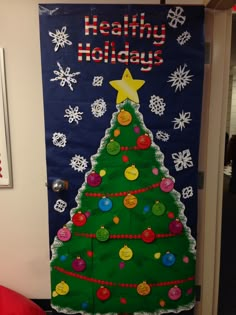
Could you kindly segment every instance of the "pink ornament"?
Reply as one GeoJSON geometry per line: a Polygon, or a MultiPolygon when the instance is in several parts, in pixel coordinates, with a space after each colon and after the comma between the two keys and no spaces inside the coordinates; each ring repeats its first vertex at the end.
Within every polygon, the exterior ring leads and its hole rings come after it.
{"type": "Polygon", "coordinates": [[[173,190],[174,187],[174,183],[172,179],[168,178],[163,178],[160,184],[160,189],[164,192],[171,192],[169,191],[173,190]]]}
{"type": "Polygon", "coordinates": [[[191,295],[193,293],[193,289],[191,288],[190,287],[187,291],[187,295],[191,295]]]}
{"type": "Polygon", "coordinates": [[[138,134],[140,133],[140,129],[139,126],[134,126],[134,132],[138,134]]]}
{"type": "Polygon", "coordinates": [[[66,227],[62,227],[64,228],[59,229],[57,233],[57,235],[58,239],[64,242],[69,240],[71,238],[71,234],[70,230],[66,227]]]}
{"type": "Polygon", "coordinates": [[[125,267],[125,263],[124,262],[120,262],[119,266],[121,270],[122,269],[125,267]]]}
{"type": "Polygon", "coordinates": [[[154,175],[158,175],[158,171],[159,172],[157,168],[154,168],[153,167],[152,172],[154,175]]]}
{"type": "Polygon", "coordinates": [[[169,225],[169,229],[171,233],[176,234],[181,234],[183,230],[183,224],[177,219],[175,220],[173,220],[169,225]]]}
{"type": "Polygon", "coordinates": [[[180,288],[176,286],[172,287],[168,292],[168,296],[171,300],[175,301],[179,299],[180,299],[180,298],[182,294],[182,292],[180,288]]]}
{"type": "Polygon", "coordinates": [[[99,186],[101,184],[102,178],[98,173],[95,173],[94,171],[88,175],[87,180],[88,185],[92,186],[93,187],[99,186]]]}
{"type": "Polygon", "coordinates": [[[91,213],[90,211],[87,211],[84,213],[87,218],[90,217],[91,213]]]}
{"type": "Polygon", "coordinates": [[[86,262],[82,259],[79,257],[77,257],[72,263],[72,268],[76,271],[80,272],[86,269],[86,262]]]}
{"type": "Polygon", "coordinates": [[[185,263],[189,263],[189,257],[188,256],[184,256],[183,259],[184,264],[185,263]]]}

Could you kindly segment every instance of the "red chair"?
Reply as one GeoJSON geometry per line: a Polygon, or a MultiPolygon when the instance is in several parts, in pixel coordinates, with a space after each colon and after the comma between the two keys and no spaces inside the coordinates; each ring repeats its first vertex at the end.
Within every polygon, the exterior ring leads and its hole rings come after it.
{"type": "Polygon", "coordinates": [[[0,286],[0,314],[3,315],[46,315],[46,313],[36,304],[22,295],[14,291],[2,286],[0,286]]]}

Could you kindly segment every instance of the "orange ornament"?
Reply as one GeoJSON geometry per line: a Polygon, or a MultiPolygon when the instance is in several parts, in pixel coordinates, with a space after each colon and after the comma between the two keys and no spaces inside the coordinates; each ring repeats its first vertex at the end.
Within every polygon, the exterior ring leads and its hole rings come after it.
{"type": "Polygon", "coordinates": [[[125,126],[129,125],[131,123],[132,119],[132,118],[131,114],[127,111],[123,109],[119,112],[119,113],[117,118],[120,125],[125,126]]]}

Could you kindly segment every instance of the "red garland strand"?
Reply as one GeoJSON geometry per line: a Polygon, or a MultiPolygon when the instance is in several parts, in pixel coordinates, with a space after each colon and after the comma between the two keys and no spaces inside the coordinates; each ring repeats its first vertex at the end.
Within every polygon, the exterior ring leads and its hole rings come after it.
{"type": "MultiPolygon", "coordinates": [[[[60,272],[79,279],[91,282],[97,283],[101,285],[113,286],[117,286],[131,288],[135,288],[139,285],[137,284],[118,283],[108,282],[110,281],[101,280],[89,277],[66,270],[60,267],[56,266],[54,266],[54,269],[60,272]]],[[[192,276],[185,279],[182,279],[165,282],[153,283],[149,283],[147,284],[151,287],[155,287],[170,286],[181,284],[189,281],[193,281],[194,280],[194,276],[192,276]]]]}
{"type": "MultiPolygon", "coordinates": [[[[142,238],[141,234],[133,235],[129,234],[110,234],[109,238],[112,239],[142,239],[142,238]]],[[[96,234],[86,233],[79,233],[75,232],[74,235],[76,236],[90,238],[96,238],[96,234]]],[[[163,238],[176,237],[177,235],[172,233],[169,233],[165,234],[157,234],[156,233],[155,238],[163,238]]]]}
{"type": "Polygon", "coordinates": [[[115,197],[128,196],[126,195],[131,194],[133,195],[143,193],[149,190],[154,189],[160,186],[160,182],[156,183],[155,183],[147,187],[142,188],[135,190],[134,190],[127,192],[109,193],[97,193],[87,192],[84,194],[88,197],[98,197],[100,198],[105,196],[106,197],[115,197]]]}

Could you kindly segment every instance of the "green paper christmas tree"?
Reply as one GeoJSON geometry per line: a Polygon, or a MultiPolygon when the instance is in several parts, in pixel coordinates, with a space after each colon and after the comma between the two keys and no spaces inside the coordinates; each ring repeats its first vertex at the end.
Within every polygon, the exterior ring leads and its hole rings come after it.
{"type": "MultiPolygon", "coordinates": [[[[154,313],[159,314],[191,309],[194,305],[195,243],[186,224],[186,218],[184,214],[184,206],[180,200],[180,195],[174,188],[174,178],[170,176],[168,171],[164,166],[164,156],[154,143],[152,133],[145,126],[138,104],[127,99],[121,103],[117,105],[117,112],[113,114],[110,127],[102,140],[96,155],[92,157],[92,169],[86,174],[84,183],[79,190],[76,200],[78,206],[71,211],[71,220],[59,230],[52,246],[51,276],[52,288],[52,306],[59,312],[67,314],[82,313],[87,314],[142,313],[154,313]]],[[[131,84],[136,80],[129,77],[126,85],[132,93],[136,92],[138,88],[131,84]]],[[[119,98],[125,97],[124,86],[120,88],[118,83],[119,98]]]]}

